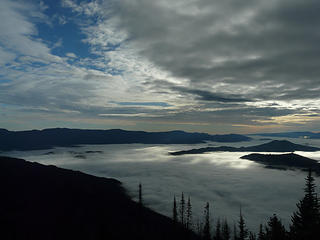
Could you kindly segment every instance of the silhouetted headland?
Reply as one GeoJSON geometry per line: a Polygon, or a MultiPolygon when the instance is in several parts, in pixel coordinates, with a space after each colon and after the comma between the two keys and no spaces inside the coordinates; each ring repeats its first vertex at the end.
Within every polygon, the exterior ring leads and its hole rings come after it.
{"type": "Polygon", "coordinates": [[[289,141],[285,140],[275,140],[268,143],[263,144],[254,146],[235,148],[237,147],[222,146],[220,147],[208,147],[196,149],[186,150],[174,152],[169,153],[172,155],[196,154],[198,154],[210,152],[219,152],[223,151],[228,152],[283,152],[304,151],[320,151],[320,148],[295,144],[289,141]]]}
{"type": "Polygon", "coordinates": [[[248,141],[252,138],[242,135],[235,134],[217,135],[212,135],[204,133],[190,133],[182,131],[156,132],[132,131],[127,131],[119,129],[103,130],[88,130],[78,129],[57,128],[53,129],[36,130],[26,131],[9,131],[4,129],[0,129],[0,150],[4,151],[17,150],[25,150],[48,149],[55,147],[67,147],[84,144],[129,144],[133,143],[150,144],[190,144],[203,143],[207,141],[224,142],[233,142],[248,141]]]}
{"type": "Polygon", "coordinates": [[[69,239],[85,240],[92,239],[97,240],[110,239],[199,239],[196,235],[178,225],[174,225],[172,220],[138,204],[129,198],[122,187],[120,182],[116,180],[97,177],[75,171],[63,169],[53,166],[47,166],[18,159],[6,157],[0,157],[0,187],[1,191],[0,206],[0,238],[8,240],[15,239],[23,240],[28,239],[38,240],[69,239]]]}
{"type": "Polygon", "coordinates": [[[320,165],[318,161],[313,159],[308,158],[297,154],[292,153],[282,154],[262,154],[254,153],[252,154],[246,155],[241,157],[241,159],[245,159],[250,160],[266,165],[267,168],[276,168],[285,170],[288,169],[297,169],[306,170],[310,169],[315,172],[319,175],[320,173],[320,165]]]}

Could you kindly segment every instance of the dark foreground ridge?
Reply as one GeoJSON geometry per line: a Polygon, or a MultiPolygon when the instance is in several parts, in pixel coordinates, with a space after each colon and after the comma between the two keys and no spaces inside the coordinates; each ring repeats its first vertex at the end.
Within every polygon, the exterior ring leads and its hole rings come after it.
{"type": "Polygon", "coordinates": [[[129,144],[133,143],[152,144],[190,144],[203,143],[207,141],[224,142],[233,142],[248,141],[252,138],[242,135],[235,134],[219,135],[211,135],[204,133],[190,133],[182,131],[156,132],[132,131],[127,131],[119,129],[105,130],[86,130],[78,129],[57,128],[53,129],[36,130],[26,131],[9,131],[4,129],[0,129],[0,150],[4,151],[17,150],[24,150],[47,149],[60,146],[65,147],[83,144],[129,144]]]}
{"type": "Polygon", "coordinates": [[[317,160],[315,160],[292,153],[284,154],[262,154],[255,153],[247,155],[240,157],[243,159],[251,160],[266,165],[267,168],[273,168],[286,170],[289,169],[297,169],[304,170],[306,171],[310,169],[319,175],[320,173],[320,165],[317,160]]]}
{"type": "Polygon", "coordinates": [[[196,154],[199,154],[209,152],[227,151],[228,152],[283,152],[304,151],[320,151],[320,148],[295,144],[289,141],[285,140],[275,140],[268,143],[263,144],[254,146],[235,148],[237,147],[220,146],[222,147],[210,147],[195,149],[181,151],[173,152],[169,153],[172,155],[196,154]]]}
{"type": "Polygon", "coordinates": [[[0,187],[1,191],[0,206],[0,239],[10,240],[15,239],[24,240],[29,239],[36,240],[71,239],[84,240],[92,239],[96,240],[107,239],[198,239],[193,233],[189,232],[177,225],[172,225],[172,220],[140,205],[129,198],[117,180],[97,177],[89,175],[76,171],[62,169],[54,166],[46,166],[36,163],[28,162],[24,160],[6,157],[0,157],[0,187]]]}

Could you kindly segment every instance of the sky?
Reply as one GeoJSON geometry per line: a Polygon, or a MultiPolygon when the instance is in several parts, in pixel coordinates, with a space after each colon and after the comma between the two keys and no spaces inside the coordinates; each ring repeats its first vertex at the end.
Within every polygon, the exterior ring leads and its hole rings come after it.
{"type": "Polygon", "coordinates": [[[14,130],[39,129],[57,127],[100,129],[119,128],[131,130],[163,131],[176,129],[212,133],[243,133],[297,131],[319,131],[320,127],[320,36],[318,28],[320,21],[320,0],[244,0],[160,0],[156,1],[144,0],[55,0],[0,0],[0,128],[14,130]]]}

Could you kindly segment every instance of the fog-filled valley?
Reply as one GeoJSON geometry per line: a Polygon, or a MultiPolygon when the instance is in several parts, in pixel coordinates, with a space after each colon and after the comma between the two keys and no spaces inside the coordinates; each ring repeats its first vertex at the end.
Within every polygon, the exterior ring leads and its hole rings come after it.
{"type": "MultiPolygon", "coordinates": [[[[218,217],[222,219],[227,218],[231,224],[238,221],[240,205],[250,231],[257,231],[259,223],[265,223],[272,214],[276,213],[287,227],[290,222],[292,213],[296,210],[296,204],[304,195],[303,189],[305,181],[306,172],[287,170],[268,169],[259,163],[239,158],[251,152],[219,152],[200,154],[176,156],[170,156],[169,152],[209,146],[252,146],[270,141],[270,139],[263,139],[256,137],[252,141],[233,143],[216,143],[212,142],[204,144],[182,145],[119,144],[115,145],[84,145],[75,147],[57,148],[46,150],[1,152],[1,155],[17,157],[30,161],[34,161],[48,165],[54,165],[69,169],[78,170],[98,176],[115,178],[121,181],[128,192],[136,201],[138,197],[138,184],[142,184],[144,204],[152,209],[171,217],[174,196],[179,200],[182,192],[191,198],[194,220],[202,219],[205,203],[209,201],[211,209],[211,217],[215,222],[218,217]]],[[[320,140],[299,139],[287,139],[292,142],[316,147],[320,147],[320,140]]],[[[295,152],[298,154],[320,161],[320,151],[316,152],[295,152]]],[[[319,177],[316,177],[316,185],[320,185],[319,177]]]]}

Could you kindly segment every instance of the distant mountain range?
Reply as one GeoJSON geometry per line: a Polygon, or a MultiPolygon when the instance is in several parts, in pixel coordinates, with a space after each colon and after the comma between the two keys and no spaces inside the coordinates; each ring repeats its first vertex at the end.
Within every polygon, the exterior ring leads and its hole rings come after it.
{"type": "Polygon", "coordinates": [[[75,171],[58,168],[54,166],[47,166],[18,159],[6,157],[0,157],[0,187],[1,191],[0,206],[0,233],[1,239],[38,240],[52,240],[56,239],[65,240],[75,239],[80,240],[96,239],[94,240],[151,239],[157,240],[166,239],[188,239],[192,240],[201,239],[192,232],[186,230],[178,224],[173,224],[172,220],[149,209],[131,200],[126,194],[119,181],[112,179],[97,177],[75,171]]]}
{"type": "Polygon", "coordinates": [[[203,143],[207,141],[222,142],[233,142],[248,141],[252,138],[242,135],[235,134],[219,135],[212,135],[204,133],[190,133],[182,131],[156,132],[132,131],[128,131],[119,129],[105,130],[87,130],[77,129],[55,128],[53,129],[23,131],[9,131],[5,129],[0,129],[0,150],[4,151],[15,150],[24,150],[47,149],[54,147],[61,146],[65,147],[83,144],[128,144],[132,143],[153,144],[190,144],[203,143]]]}
{"type": "Polygon", "coordinates": [[[267,137],[277,137],[294,138],[305,138],[316,139],[320,139],[320,132],[283,132],[279,133],[265,133],[249,134],[251,135],[255,135],[267,137]]]}
{"type": "Polygon", "coordinates": [[[208,147],[196,149],[186,150],[174,152],[169,153],[172,155],[196,154],[199,154],[209,152],[227,151],[228,152],[283,152],[304,151],[320,151],[320,148],[295,144],[289,141],[285,140],[275,140],[268,143],[263,144],[254,146],[235,148],[237,147],[222,146],[220,147],[208,147]]]}
{"type": "Polygon", "coordinates": [[[297,169],[306,170],[310,169],[317,173],[319,176],[320,172],[320,165],[318,161],[292,153],[286,154],[262,154],[254,153],[252,154],[247,155],[240,157],[243,159],[251,160],[266,165],[267,168],[273,168],[285,170],[288,169],[297,169]]]}

